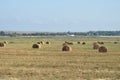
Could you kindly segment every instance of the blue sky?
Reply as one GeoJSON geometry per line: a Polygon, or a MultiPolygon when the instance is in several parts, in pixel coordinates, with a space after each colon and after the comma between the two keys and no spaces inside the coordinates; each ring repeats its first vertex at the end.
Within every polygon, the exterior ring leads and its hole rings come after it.
{"type": "Polygon", "coordinates": [[[68,31],[79,32],[90,31],[107,30],[120,30],[120,0],[0,0],[0,30],[9,31],[38,31],[47,32],[45,31],[52,32],[64,32],[68,31]]]}

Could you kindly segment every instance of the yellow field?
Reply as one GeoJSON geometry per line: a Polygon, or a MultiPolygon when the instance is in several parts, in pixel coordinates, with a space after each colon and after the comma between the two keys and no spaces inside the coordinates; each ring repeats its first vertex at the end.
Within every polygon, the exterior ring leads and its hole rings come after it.
{"type": "Polygon", "coordinates": [[[33,38],[11,37],[0,37],[0,41],[3,42],[3,41],[14,42],[8,44],[4,47],[0,49],[0,80],[120,80],[120,38],[108,38],[84,37],[45,37],[33,38]],[[98,50],[93,50],[92,47],[94,41],[101,41],[105,43],[104,46],[108,47],[108,52],[106,53],[99,53],[98,50]],[[69,45],[73,48],[71,52],[62,52],[62,45],[65,41],[69,41],[74,43],[73,45],[69,45]],[[43,42],[49,41],[50,43],[49,45],[47,44],[42,45],[42,48],[38,49],[33,49],[31,45],[39,41],[45,41],[43,42]],[[86,45],[78,44],[77,43],[78,41],[82,42],[86,42],[86,45]],[[115,44],[114,43],[115,41],[119,43],[115,44]]]}

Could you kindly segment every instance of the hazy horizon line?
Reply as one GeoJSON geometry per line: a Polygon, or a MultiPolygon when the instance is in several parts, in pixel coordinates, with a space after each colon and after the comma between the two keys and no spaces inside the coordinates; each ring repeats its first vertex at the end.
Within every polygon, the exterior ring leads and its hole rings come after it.
{"type": "Polygon", "coordinates": [[[0,31],[9,32],[37,32],[46,33],[44,32],[53,33],[58,33],[71,32],[93,32],[104,31],[108,32],[106,31],[114,31],[112,32],[116,31],[120,31],[120,30],[95,30],[83,31],[23,31],[19,30],[21,31],[15,30],[0,30],[0,31]]]}

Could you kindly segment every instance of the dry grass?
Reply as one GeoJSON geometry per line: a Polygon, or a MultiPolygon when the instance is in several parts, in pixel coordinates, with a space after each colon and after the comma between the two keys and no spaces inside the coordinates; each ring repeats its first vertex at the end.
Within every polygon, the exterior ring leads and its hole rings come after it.
{"type": "Polygon", "coordinates": [[[66,38],[58,37],[53,37],[49,38],[0,38],[1,39],[0,41],[14,41],[14,44],[9,44],[5,47],[0,49],[0,80],[119,80],[120,78],[120,52],[119,47],[120,49],[120,44],[119,42],[120,38],[92,38],[70,37],[66,38]],[[76,45],[78,44],[71,45],[73,49],[73,51],[71,52],[63,52],[61,51],[62,43],[68,40],[72,42],[76,42],[80,40],[83,41],[87,42],[87,44],[83,46],[81,45],[76,45]],[[100,53],[96,50],[93,50],[92,48],[93,44],[91,44],[95,41],[101,40],[105,42],[105,46],[107,46],[109,50],[106,54],[98,54],[100,53]],[[32,49],[31,46],[34,43],[39,40],[48,41],[49,41],[53,44],[51,45],[42,45],[44,46],[40,49],[32,49]],[[118,41],[118,44],[115,44],[112,42],[117,41],[118,41]]]}

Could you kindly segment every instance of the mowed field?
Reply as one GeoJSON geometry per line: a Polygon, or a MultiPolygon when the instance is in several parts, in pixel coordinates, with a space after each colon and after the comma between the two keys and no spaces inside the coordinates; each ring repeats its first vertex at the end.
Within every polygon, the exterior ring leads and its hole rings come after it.
{"type": "Polygon", "coordinates": [[[120,38],[118,37],[0,37],[0,42],[6,41],[12,43],[8,43],[5,47],[0,48],[0,80],[120,80],[120,38]],[[105,53],[99,53],[98,50],[95,50],[92,48],[95,41],[101,41],[105,43],[101,45],[103,45],[107,47],[109,52],[105,53]],[[73,48],[71,52],[63,52],[62,49],[62,44],[66,41],[73,42],[73,45],[69,45],[73,48]],[[49,40],[50,44],[45,44],[39,49],[33,49],[32,46],[35,43],[39,41],[41,41],[45,42],[49,40]],[[86,44],[85,45],[79,44],[77,44],[78,41],[82,42],[86,42],[86,44]],[[119,42],[115,45],[114,42],[119,42]]]}

